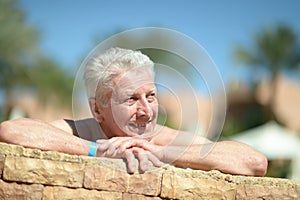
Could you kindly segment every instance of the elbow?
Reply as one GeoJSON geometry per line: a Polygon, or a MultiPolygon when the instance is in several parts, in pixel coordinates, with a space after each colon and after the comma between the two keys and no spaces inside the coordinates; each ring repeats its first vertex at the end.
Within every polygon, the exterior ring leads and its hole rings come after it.
{"type": "Polygon", "coordinates": [[[250,171],[250,175],[257,176],[264,176],[266,174],[268,165],[268,161],[266,157],[264,155],[260,154],[252,155],[248,157],[248,159],[247,164],[250,171]]]}
{"type": "Polygon", "coordinates": [[[5,121],[0,124],[0,142],[13,143],[13,122],[11,121],[5,121]]]}

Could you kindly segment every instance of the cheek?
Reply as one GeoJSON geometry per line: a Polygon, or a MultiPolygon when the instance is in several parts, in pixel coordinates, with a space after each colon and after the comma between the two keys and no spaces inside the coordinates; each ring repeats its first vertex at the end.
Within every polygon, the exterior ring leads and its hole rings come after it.
{"type": "Polygon", "coordinates": [[[156,102],[151,105],[151,109],[156,116],[158,112],[158,103],[156,102]]]}
{"type": "Polygon", "coordinates": [[[119,123],[124,123],[131,119],[131,118],[134,113],[134,108],[132,108],[126,105],[127,106],[123,105],[117,105],[112,108],[112,114],[115,121],[119,123]]]}

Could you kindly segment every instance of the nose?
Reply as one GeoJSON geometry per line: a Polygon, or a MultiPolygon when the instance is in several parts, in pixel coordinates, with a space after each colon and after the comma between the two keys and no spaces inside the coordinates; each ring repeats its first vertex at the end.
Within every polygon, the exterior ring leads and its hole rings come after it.
{"type": "Polygon", "coordinates": [[[137,116],[140,117],[150,117],[151,115],[151,109],[150,104],[147,99],[146,97],[142,97],[144,98],[140,98],[137,105],[137,116]]]}

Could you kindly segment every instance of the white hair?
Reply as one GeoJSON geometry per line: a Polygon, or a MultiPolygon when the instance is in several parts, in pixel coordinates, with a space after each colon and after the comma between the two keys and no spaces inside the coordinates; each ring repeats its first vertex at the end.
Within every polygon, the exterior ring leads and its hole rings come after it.
{"type": "Polygon", "coordinates": [[[117,47],[109,48],[106,52],[99,54],[99,53],[92,56],[87,62],[85,67],[84,78],[87,89],[88,97],[91,98],[99,98],[101,106],[106,106],[108,102],[108,93],[112,90],[114,86],[112,80],[120,74],[129,70],[143,68],[148,69],[150,73],[154,79],[154,72],[153,68],[154,64],[149,58],[149,57],[136,50],[125,49],[117,47]]]}

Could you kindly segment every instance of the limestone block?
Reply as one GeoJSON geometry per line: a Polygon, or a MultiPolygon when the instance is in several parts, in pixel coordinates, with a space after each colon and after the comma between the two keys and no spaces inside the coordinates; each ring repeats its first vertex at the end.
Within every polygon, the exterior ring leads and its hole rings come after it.
{"type": "Polygon", "coordinates": [[[161,197],[175,199],[193,199],[197,200],[206,199],[214,200],[225,199],[235,199],[236,189],[236,185],[227,182],[223,180],[217,180],[210,178],[208,178],[209,176],[201,171],[193,170],[186,170],[173,167],[169,167],[169,169],[164,172],[162,182],[162,186],[161,197]]]}
{"type": "Polygon", "coordinates": [[[22,182],[29,183],[39,183],[44,184],[65,186],[72,187],[82,187],[83,181],[84,171],[84,165],[79,164],[75,163],[62,162],[47,160],[36,159],[23,157],[14,157],[8,156],[5,160],[4,168],[3,173],[3,179],[5,180],[22,182]]]}
{"type": "Polygon", "coordinates": [[[239,176],[235,176],[220,174],[219,176],[220,178],[226,176],[224,179],[237,185],[237,190],[236,199],[300,199],[300,182],[287,179],[276,178],[268,177],[255,177],[239,176]]]}
{"type": "Polygon", "coordinates": [[[61,187],[53,186],[51,187],[45,187],[43,200],[88,200],[117,200],[121,200],[122,198],[122,193],[114,192],[101,191],[93,190],[89,190],[80,188],[76,189],[61,187]]]}
{"type": "Polygon", "coordinates": [[[24,148],[23,153],[22,151],[22,156],[27,157],[35,158],[40,159],[42,158],[43,151],[39,150],[41,149],[24,148]]]}
{"type": "MultiPolygon", "coordinates": [[[[114,159],[102,157],[95,157],[81,156],[82,162],[83,163],[88,166],[93,165],[100,165],[106,167],[115,169],[121,171],[125,171],[127,170],[125,161],[122,159],[114,159]]],[[[138,164],[137,162],[136,164],[138,164]]]]}
{"type": "Polygon", "coordinates": [[[157,196],[160,192],[161,184],[162,173],[163,169],[151,170],[143,174],[136,173],[131,175],[124,171],[118,170],[114,168],[110,168],[105,166],[94,165],[90,165],[85,168],[84,186],[85,188],[102,190],[111,191],[125,192],[132,193],[157,196]]]}
{"type": "Polygon", "coordinates": [[[155,168],[149,162],[149,171],[144,174],[139,174],[137,170],[133,175],[128,174],[126,170],[126,163],[121,159],[98,158],[83,156],[76,156],[50,151],[43,151],[36,149],[25,148],[17,145],[12,145],[4,143],[0,143],[0,199],[26,199],[30,200],[41,199],[51,200],[58,199],[93,199],[113,199],[136,200],[182,199],[186,200],[193,199],[243,199],[300,199],[300,182],[287,179],[283,179],[266,177],[259,177],[241,176],[225,174],[215,170],[207,172],[199,170],[183,169],[170,166],[166,166],[162,168],[155,168]]]}
{"type": "Polygon", "coordinates": [[[138,194],[135,194],[123,193],[123,198],[121,199],[126,200],[163,200],[160,197],[146,196],[138,194]]]}
{"type": "Polygon", "coordinates": [[[8,155],[19,156],[23,155],[24,149],[25,151],[24,147],[16,145],[13,145],[5,143],[0,142],[0,155],[4,155],[4,156],[8,155]]]}
{"type": "Polygon", "coordinates": [[[248,184],[241,184],[237,186],[237,192],[236,199],[247,200],[249,199],[254,200],[258,200],[263,199],[267,200],[280,199],[289,200],[300,199],[300,187],[296,187],[292,188],[287,187],[267,186],[255,184],[254,185],[248,184]]]}
{"type": "Polygon", "coordinates": [[[0,142],[0,155],[6,156],[20,156],[34,158],[41,159],[45,159],[58,161],[62,161],[80,163],[82,162],[82,157],[85,157],[83,156],[71,155],[58,152],[54,151],[44,151],[37,149],[29,148],[25,148],[21,146],[17,145],[9,144],[0,142]]]}
{"type": "Polygon", "coordinates": [[[37,184],[26,184],[8,183],[1,180],[0,181],[0,199],[3,200],[13,200],[17,199],[36,200],[41,200],[43,196],[43,185],[37,184]]]}
{"type": "Polygon", "coordinates": [[[2,177],[3,170],[4,166],[5,157],[0,155],[0,177],[2,177]]]}
{"type": "Polygon", "coordinates": [[[44,152],[43,152],[41,156],[42,156],[41,159],[45,159],[59,161],[68,162],[81,163],[82,161],[82,157],[84,156],[71,155],[58,152],[50,151],[46,151],[44,152]]]}

